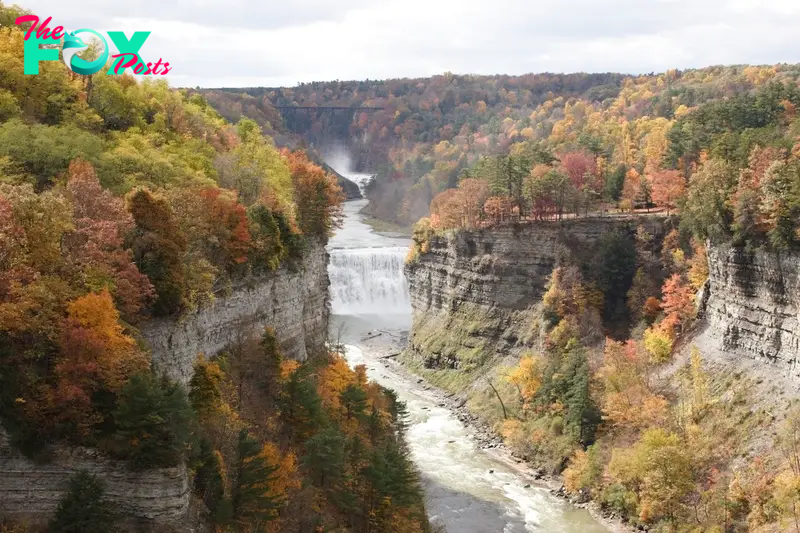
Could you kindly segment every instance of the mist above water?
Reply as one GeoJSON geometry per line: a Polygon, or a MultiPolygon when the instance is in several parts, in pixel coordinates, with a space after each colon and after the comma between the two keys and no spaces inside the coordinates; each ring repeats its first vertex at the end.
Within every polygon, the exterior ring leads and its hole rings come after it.
{"type": "Polygon", "coordinates": [[[327,164],[343,176],[356,183],[363,192],[366,185],[372,177],[372,174],[359,172],[355,171],[353,161],[347,149],[344,145],[336,145],[325,152],[324,158],[327,164]]]}

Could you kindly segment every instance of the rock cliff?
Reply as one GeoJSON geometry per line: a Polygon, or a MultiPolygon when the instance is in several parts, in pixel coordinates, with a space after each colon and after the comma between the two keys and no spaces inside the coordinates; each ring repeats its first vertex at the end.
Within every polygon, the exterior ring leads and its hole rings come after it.
{"type": "Polygon", "coordinates": [[[406,266],[413,311],[413,323],[409,341],[412,352],[422,357],[428,367],[469,369],[480,365],[496,353],[505,354],[534,346],[538,338],[538,307],[550,275],[558,262],[569,257],[578,259],[591,253],[595,244],[605,234],[615,231],[627,232],[632,238],[639,224],[645,224],[652,233],[661,233],[663,226],[658,219],[619,217],[614,216],[502,226],[433,237],[430,243],[430,251],[406,266]]]}
{"type": "MultiPolygon", "coordinates": [[[[327,337],[328,319],[328,296],[327,253],[322,242],[309,247],[302,262],[294,270],[284,267],[270,276],[251,279],[236,286],[229,296],[219,298],[211,305],[176,319],[157,320],[144,324],[140,332],[151,348],[155,367],[183,384],[189,382],[197,353],[214,354],[252,332],[257,333],[265,326],[272,326],[287,357],[305,359],[307,354],[323,347],[327,337]]],[[[110,460],[91,449],[54,446],[47,463],[33,462],[12,449],[4,432],[0,429],[0,516],[7,515],[43,522],[54,512],[72,474],[85,469],[105,482],[107,494],[121,513],[153,525],[156,531],[164,531],[160,526],[168,524],[181,531],[190,531],[184,523],[190,502],[190,485],[185,467],[132,472],[122,463],[110,460]]]]}
{"type": "Polygon", "coordinates": [[[55,510],[66,489],[70,476],[84,469],[106,482],[106,495],[124,515],[135,517],[156,526],[176,523],[186,516],[189,506],[190,487],[185,467],[132,472],[123,463],[106,459],[92,449],[55,446],[49,461],[45,464],[34,463],[11,448],[5,435],[0,429],[0,516],[44,522],[55,510]]]}
{"type": "Polygon", "coordinates": [[[266,326],[272,327],[286,355],[297,360],[304,360],[308,353],[322,348],[327,337],[328,317],[328,278],[327,269],[328,255],[323,245],[319,243],[309,247],[302,262],[294,271],[284,267],[272,275],[250,279],[237,285],[229,296],[218,298],[210,305],[176,319],[155,320],[143,325],[140,332],[151,348],[154,365],[173,379],[185,384],[191,379],[192,367],[198,353],[213,355],[250,333],[259,331],[266,326]]]}
{"type": "Polygon", "coordinates": [[[701,309],[705,324],[704,329],[696,340],[697,344],[706,353],[730,360],[744,358],[758,361],[774,366],[777,371],[792,377],[800,377],[798,358],[800,354],[800,254],[796,251],[777,252],[757,251],[749,252],[742,248],[726,245],[709,247],[709,279],[703,294],[701,309]]]}

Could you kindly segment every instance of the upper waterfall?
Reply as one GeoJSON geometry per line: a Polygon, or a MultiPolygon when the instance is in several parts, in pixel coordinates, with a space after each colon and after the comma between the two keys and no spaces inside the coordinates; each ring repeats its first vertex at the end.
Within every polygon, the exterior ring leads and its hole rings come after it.
{"type": "Polygon", "coordinates": [[[403,270],[407,247],[390,247],[330,249],[329,275],[331,284],[332,313],[337,314],[355,315],[362,314],[410,314],[410,303],[407,283],[403,270]]]}
{"type": "Polygon", "coordinates": [[[328,250],[330,256],[328,269],[332,312],[338,315],[403,315],[410,318],[411,310],[409,292],[404,270],[404,264],[411,241],[406,237],[393,237],[387,234],[374,232],[363,220],[361,210],[366,204],[366,200],[345,202],[343,224],[329,241],[328,250]]]}

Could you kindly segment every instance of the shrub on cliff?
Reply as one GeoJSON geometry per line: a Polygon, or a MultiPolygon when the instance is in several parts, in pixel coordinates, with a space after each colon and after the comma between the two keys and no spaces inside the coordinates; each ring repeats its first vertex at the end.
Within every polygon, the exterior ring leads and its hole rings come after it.
{"type": "Polygon", "coordinates": [[[61,501],[49,528],[50,533],[109,533],[115,530],[116,517],[112,505],[105,498],[104,484],[94,476],[85,471],[81,471],[70,478],[68,489],[61,501]]]}

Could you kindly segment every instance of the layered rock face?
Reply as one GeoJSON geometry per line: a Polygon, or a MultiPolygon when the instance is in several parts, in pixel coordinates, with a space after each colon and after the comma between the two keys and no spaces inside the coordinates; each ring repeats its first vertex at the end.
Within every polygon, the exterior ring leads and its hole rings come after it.
{"type": "Polygon", "coordinates": [[[605,234],[615,231],[627,232],[632,238],[639,224],[644,224],[651,233],[661,232],[663,227],[658,218],[596,217],[581,219],[502,226],[434,237],[430,243],[430,251],[406,267],[413,310],[413,322],[409,347],[424,359],[428,367],[467,368],[478,366],[496,353],[504,354],[535,345],[538,335],[538,306],[552,272],[559,259],[584,257],[605,234]]]}
{"type": "Polygon", "coordinates": [[[132,472],[122,463],[104,458],[92,449],[57,446],[53,448],[51,460],[44,464],[34,463],[11,448],[5,435],[0,429],[0,516],[43,522],[54,512],[67,487],[70,476],[84,469],[105,482],[107,496],[121,513],[143,519],[154,525],[176,523],[186,515],[189,505],[190,488],[185,467],[132,472]]]}
{"type": "Polygon", "coordinates": [[[154,366],[172,379],[187,384],[191,376],[193,364],[198,354],[213,355],[251,334],[258,334],[266,326],[272,327],[286,356],[303,361],[308,353],[322,348],[327,337],[328,317],[328,294],[327,253],[322,243],[315,243],[306,252],[302,263],[294,272],[284,267],[272,275],[248,280],[235,287],[231,295],[217,299],[210,305],[176,319],[154,320],[141,327],[141,333],[151,347],[154,366]]]}
{"type": "MultiPolygon", "coordinates": [[[[271,275],[252,279],[235,287],[231,295],[217,300],[211,305],[176,319],[160,320],[147,323],[139,330],[152,349],[153,363],[157,370],[184,384],[188,384],[198,352],[212,355],[252,334],[259,335],[265,326],[272,326],[286,356],[303,361],[310,352],[324,348],[329,319],[328,298],[327,252],[320,242],[309,247],[302,262],[294,271],[285,267],[271,275]]],[[[107,494],[122,514],[153,524],[156,531],[163,531],[159,526],[169,524],[173,530],[190,531],[183,525],[190,501],[190,485],[185,467],[132,472],[124,463],[106,459],[93,449],[54,446],[50,460],[43,464],[31,461],[12,449],[4,432],[0,429],[0,514],[44,521],[54,512],[72,474],[85,469],[105,482],[107,494]]]]}
{"type": "Polygon", "coordinates": [[[697,340],[704,352],[711,351],[727,359],[744,358],[762,361],[776,366],[778,370],[793,377],[799,377],[798,357],[800,353],[800,254],[796,251],[774,253],[763,251],[749,252],[743,249],[726,245],[709,248],[709,280],[706,287],[701,309],[707,327],[697,340]]]}

